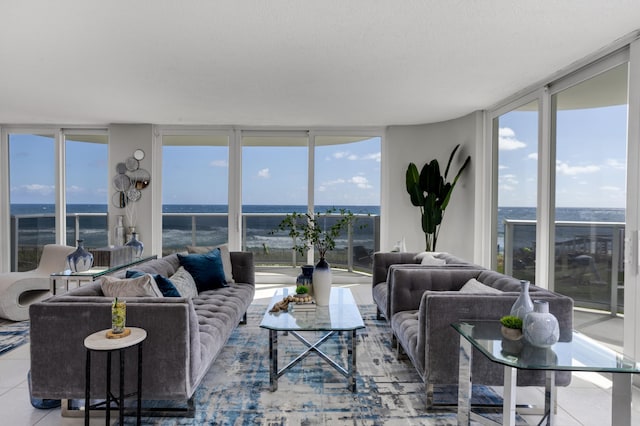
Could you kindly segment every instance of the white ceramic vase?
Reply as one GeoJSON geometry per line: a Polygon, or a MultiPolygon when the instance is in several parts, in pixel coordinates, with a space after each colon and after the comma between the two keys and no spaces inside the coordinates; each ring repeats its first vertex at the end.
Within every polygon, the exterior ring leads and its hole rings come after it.
{"type": "Polygon", "coordinates": [[[534,303],[534,311],[527,314],[524,320],[523,327],[523,334],[526,341],[533,346],[541,348],[546,348],[550,347],[558,341],[559,337],[559,325],[555,316],[549,312],[549,306],[547,301],[536,300],[534,303]]]}
{"type": "Polygon", "coordinates": [[[330,265],[322,257],[314,269],[312,281],[313,283],[313,291],[316,303],[319,306],[328,306],[330,300],[332,281],[330,265]]]}

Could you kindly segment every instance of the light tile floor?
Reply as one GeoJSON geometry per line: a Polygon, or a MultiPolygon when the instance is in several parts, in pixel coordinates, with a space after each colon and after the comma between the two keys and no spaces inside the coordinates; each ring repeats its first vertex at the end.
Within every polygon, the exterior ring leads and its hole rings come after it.
{"type": "MultiPolygon", "coordinates": [[[[26,344],[0,357],[0,425],[26,425],[51,426],[82,425],[84,420],[80,418],[65,418],[61,416],[60,409],[46,410],[35,409],[30,405],[26,376],[29,369],[29,345],[26,344]]],[[[571,385],[565,388],[559,388],[557,424],[561,426],[596,426],[609,425],[611,416],[611,382],[608,376],[595,373],[574,373],[571,385]]],[[[577,311],[575,317],[576,327],[588,335],[600,339],[614,348],[620,349],[622,338],[622,319],[585,311],[577,311]]],[[[297,271],[292,268],[264,268],[256,272],[257,285],[254,303],[265,304],[269,302],[276,288],[294,285],[297,271]]],[[[357,304],[372,304],[370,276],[333,270],[334,284],[351,288],[357,304]]],[[[542,404],[544,400],[543,389],[537,388],[518,388],[517,400],[519,404],[542,404]]],[[[640,426],[640,389],[634,386],[633,395],[632,424],[640,426]]],[[[537,424],[540,416],[524,416],[528,423],[537,424]]],[[[104,418],[91,418],[91,425],[104,425],[104,418]]],[[[82,368],[82,360],[77,360],[78,368],[82,368]]]]}

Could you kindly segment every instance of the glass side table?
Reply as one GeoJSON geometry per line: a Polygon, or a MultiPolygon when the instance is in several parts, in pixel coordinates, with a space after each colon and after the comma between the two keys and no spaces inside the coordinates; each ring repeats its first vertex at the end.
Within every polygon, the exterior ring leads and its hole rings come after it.
{"type": "Polygon", "coordinates": [[[571,340],[558,342],[550,348],[545,349],[533,347],[524,342],[520,351],[504,350],[499,321],[466,321],[451,325],[460,334],[458,408],[458,425],[468,425],[470,421],[471,376],[472,350],[475,346],[483,355],[493,362],[504,365],[503,425],[515,425],[515,402],[517,369],[546,371],[545,396],[545,414],[540,424],[555,425],[554,413],[555,399],[555,371],[580,371],[612,373],[613,378],[612,401],[612,425],[621,426],[631,426],[631,375],[640,373],[640,363],[606,347],[576,331],[572,332],[571,340]]]}
{"type": "Polygon", "coordinates": [[[68,270],[51,274],[50,277],[50,289],[52,294],[56,295],[59,289],[65,290],[65,292],[69,290],[69,283],[76,283],[77,287],[94,281],[99,277],[113,273],[157,258],[157,255],[153,255],[131,261],[127,263],[110,267],[95,267],[83,272],[72,272],[68,270]]]}

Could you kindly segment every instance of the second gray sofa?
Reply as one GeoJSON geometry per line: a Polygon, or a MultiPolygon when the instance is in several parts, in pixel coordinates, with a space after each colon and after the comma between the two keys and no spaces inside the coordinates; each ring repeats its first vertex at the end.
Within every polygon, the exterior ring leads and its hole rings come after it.
{"type": "Polygon", "coordinates": [[[377,319],[383,318],[390,319],[389,305],[390,295],[388,290],[389,286],[389,282],[393,277],[392,270],[399,268],[429,268],[446,266],[449,267],[472,267],[480,269],[480,267],[462,259],[447,253],[435,253],[433,257],[444,262],[444,265],[436,266],[423,265],[419,262],[421,253],[415,252],[378,252],[374,254],[373,263],[372,286],[372,293],[373,299],[377,307],[377,319]]]}
{"type": "MultiPolygon", "coordinates": [[[[425,383],[428,405],[432,402],[433,384],[458,384],[458,373],[459,335],[450,325],[465,320],[497,320],[508,314],[521,289],[520,281],[512,277],[487,269],[459,268],[401,268],[393,271],[395,284],[390,287],[390,302],[391,328],[397,342],[407,355],[425,383]],[[471,292],[460,292],[461,288],[472,278],[487,286],[499,291],[499,293],[471,292]]],[[[550,312],[557,317],[560,327],[560,340],[570,340],[573,326],[573,299],[532,285],[530,285],[531,299],[548,301],[550,312]]],[[[492,362],[474,349],[472,368],[473,383],[495,386],[503,385],[503,366],[492,362]]],[[[545,380],[544,371],[524,371],[518,373],[518,386],[544,386],[545,380]]],[[[569,384],[571,376],[570,372],[557,372],[556,384],[561,386],[569,384]]]]}

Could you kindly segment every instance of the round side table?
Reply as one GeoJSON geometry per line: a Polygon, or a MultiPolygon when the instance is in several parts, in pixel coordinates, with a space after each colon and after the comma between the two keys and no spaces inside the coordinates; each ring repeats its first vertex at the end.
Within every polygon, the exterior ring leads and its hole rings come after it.
{"type": "Polygon", "coordinates": [[[107,352],[106,397],[106,411],[105,424],[110,424],[110,408],[112,402],[116,402],[119,408],[119,424],[123,425],[124,417],[124,382],[125,372],[124,353],[125,349],[137,346],[138,350],[137,387],[137,409],[136,413],[137,417],[137,424],[141,425],[141,392],[142,370],[142,343],[147,338],[147,333],[144,329],[132,327],[126,328],[132,332],[128,335],[121,338],[107,338],[107,333],[110,329],[103,330],[92,334],[85,338],[84,343],[86,350],[86,369],[85,392],[85,425],[89,425],[90,413],[90,387],[91,353],[94,351],[107,352]],[[115,351],[119,352],[120,371],[119,384],[119,394],[117,398],[111,393],[111,354],[115,351]]]}

